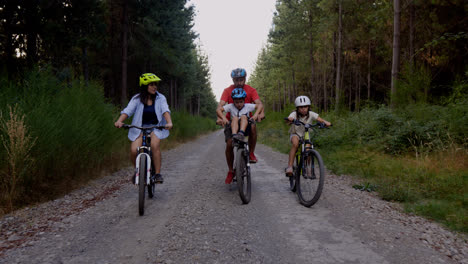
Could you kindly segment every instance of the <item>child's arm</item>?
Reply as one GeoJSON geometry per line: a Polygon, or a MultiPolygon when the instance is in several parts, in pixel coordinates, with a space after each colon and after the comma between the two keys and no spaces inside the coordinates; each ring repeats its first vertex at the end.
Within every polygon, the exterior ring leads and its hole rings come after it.
{"type": "Polygon", "coordinates": [[[295,118],[296,120],[296,113],[294,110],[288,117],[287,119],[289,120],[285,120],[287,124],[291,125],[294,120],[295,118]]]}
{"type": "Polygon", "coordinates": [[[221,119],[221,125],[225,126],[225,125],[229,123],[229,121],[223,113],[224,111],[225,113],[225,110],[223,106],[216,108],[217,117],[221,119]]]}
{"type": "Polygon", "coordinates": [[[320,117],[317,117],[317,121],[323,123],[328,127],[331,126],[331,123],[325,120],[320,117]]]}

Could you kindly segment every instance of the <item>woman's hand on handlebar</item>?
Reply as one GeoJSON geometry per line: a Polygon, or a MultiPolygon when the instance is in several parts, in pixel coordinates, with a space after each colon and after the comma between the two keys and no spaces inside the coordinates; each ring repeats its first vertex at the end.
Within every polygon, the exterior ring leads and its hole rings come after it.
{"type": "Polygon", "coordinates": [[[172,123],[168,123],[165,125],[165,129],[169,130],[172,129],[173,125],[172,123]]]}
{"type": "Polygon", "coordinates": [[[124,123],[120,121],[116,121],[114,124],[115,127],[117,128],[121,128],[124,124],[124,123]]]}

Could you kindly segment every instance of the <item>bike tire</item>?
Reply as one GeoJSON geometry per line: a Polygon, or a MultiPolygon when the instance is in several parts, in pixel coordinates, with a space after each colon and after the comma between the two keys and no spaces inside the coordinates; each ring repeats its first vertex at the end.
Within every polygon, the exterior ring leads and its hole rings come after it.
{"type": "Polygon", "coordinates": [[[148,185],[148,196],[149,198],[153,198],[154,197],[155,189],[155,185],[154,183],[150,183],[150,185],[148,185]]]}
{"type": "Polygon", "coordinates": [[[296,179],[297,189],[297,193],[300,203],[306,207],[310,207],[316,203],[319,199],[321,195],[323,189],[325,176],[324,164],[322,159],[320,155],[316,150],[313,149],[306,152],[301,163],[301,168],[303,168],[296,179]]]}
{"type": "Polygon", "coordinates": [[[247,165],[247,161],[248,155],[244,155],[244,149],[238,149],[236,155],[236,166],[235,171],[237,182],[238,189],[240,197],[244,205],[245,204],[249,204],[251,197],[251,182],[250,171],[247,165]]]}
{"type": "Polygon", "coordinates": [[[139,167],[139,214],[140,216],[144,215],[145,192],[146,173],[147,167],[147,161],[146,157],[142,155],[140,160],[139,167]]]}
{"type": "MultiPolygon", "coordinates": [[[[155,189],[155,182],[152,180],[151,180],[149,185],[148,186],[148,196],[149,198],[153,198],[154,197],[155,189]]],[[[151,174],[153,178],[154,175],[154,168],[152,165],[151,174]]]]}
{"type": "Polygon", "coordinates": [[[293,175],[289,177],[290,187],[290,189],[292,192],[296,192],[296,180],[299,174],[300,170],[300,165],[299,167],[300,163],[299,156],[296,155],[294,160],[293,169],[293,175]]]}

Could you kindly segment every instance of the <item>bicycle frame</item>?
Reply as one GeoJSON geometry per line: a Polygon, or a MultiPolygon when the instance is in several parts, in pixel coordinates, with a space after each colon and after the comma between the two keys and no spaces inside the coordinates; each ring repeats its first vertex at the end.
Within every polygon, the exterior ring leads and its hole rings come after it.
{"type": "Polygon", "coordinates": [[[145,131],[143,134],[143,144],[142,146],[137,148],[138,156],[137,154],[136,161],[136,176],[135,185],[139,185],[139,166],[141,158],[146,158],[147,160],[146,164],[147,164],[146,176],[145,177],[146,181],[145,184],[148,185],[150,184],[151,169],[153,168],[152,163],[151,147],[147,145],[147,141],[146,143],[147,137],[145,131]]]}
{"type": "MultiPolygon", "coordinates": [[[[236,168],[236,163],[237,161],[235,153],[237,153],[237,151],[240,147],[240,149],[244,149],[243,155],[247,157],[249,156],[249,154],[248,143],[244,141],[240,141],[236,139],[233,138],[233,146],[234,152],[233,150],[234,156],[233,168],[236,168]]],[[[247,164],[246,162],[247,168],[249,171],[250,169],[250,161],[248,157],[247,159],[247,164]]]]}
{"type": "MultiPolygon", "coordinates": [[[[315,129],[313,129],[313,126],[318,126],[316,125],[305,125],[305,130],[304,137],[298,139],[301,147],[297,149],[296,153],[296,157],[299,162],[301,159],[302,153],[306,153],[309,149],[310,150],[314,149],[313,140],[314,136],[315,138],[316,133],[315,129]],[[311,129],[313,130],[313,134],[311,138],[310,134],[309,129],[311,129]]],[[[302,167],[301,170],[303,169],[302,167]]]]}
{"type": "Polygon", "coordinates": [[[145,179],[145,185],[149,185],[151,180],[151,172],[154,168],[152,162],[152,155],[150,143],[151,139],[150,134],[153,128],[160,129],[165,129],[161,126],[153,126],[143,127],[131,125],[124,125],[124,128],[136,128],[142,130],[142,146],[138,147],[137,149],[136,166],[136,174],[135,185],[139,185],[139,168],[140,160],[143,158],[147,160],[147,167],[145,179]]]}

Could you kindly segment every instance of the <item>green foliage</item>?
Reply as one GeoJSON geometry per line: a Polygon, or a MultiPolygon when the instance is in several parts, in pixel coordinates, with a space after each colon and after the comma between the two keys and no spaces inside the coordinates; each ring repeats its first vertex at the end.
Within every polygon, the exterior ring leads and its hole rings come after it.
{"type": "Polygon", "coordinates": [[[285,123],[284,118],[289,116],[290,112],[286,111],[280,112],[267,112],[266,119],[259,123],[257,123],[258,129],[257,128],[258,137],[258,141],[264,144],[266,144],[283,153],[289,152],[290,145],[289,144],[289,138],[288,131],[289,127],[285,123]]]}
{"type": "Polygon", "coordinates": [[[168,139],[169,143],[174,141],[179,142],[184,142],[196,138],[196,137],[209,131],[213,131],[217,129],[216,124],[214,119],[206,118],[207,117],[193,116],[186,112],[172,112],[171,117],[173,121],[174,127],[171,131],[170,137],[168,139]]]}
{"type": "MultiPolygon", "coordinates": [[[[103,97],[102,86],[92,81],[88,87],[82,78],[62,83],[48,68],[40,71],[26,73],[19,83],[9,82],[4,78],[0,78],[0,82],[3,88],[0,92],[0,102],[1,124],[8,124],[8,128],[0,129],[0,136],[5,144],[0,146],[0,190],[4,193],[14,190],[11,183],[5,184],[14,175],[18,186],[11,206],[7,206],[8,200],[3,194],[0,198],[0,212],[31,203],[53,198],[67,192],[90,179],[99,175],[102,170],[117,169],[123,162],[128,162],[128,152],[129,142],[126,135],[127,131],[116,129],[113,124],[120,111],[103,97]],[[28,162],[32,164],[25,173],[13,171],[11,164],[18,164],[11,157],[12,149],[21,154],[27,151],[28,162]],[[16,149],[17,144],[6,144],[16,138],[10,131],[27,131],[20,139],[13,142],[28,142],[29,148],[16,149]],[[9,107],[14,105],[19,113],[11,116],[9,107]]],[[[163,140],[165,147],[170,147],[179,142],[184,142],[204,133],[217,129],[214,120],[182,112],[172,111],[174,127],[168,140],[163,140]]],[[[16,168],[27,168],[24,165],[16,168]]]]}
{"type": "Polygon", "coordinates": [[[378,188],[377,186],[368,182],[367,183],[361,184],[356,184],[352,186],[355,189],[362,191],[372,192],[377,190],[378,188]]]}
{"type": "Polygon", "coordinates": [[[445,224],[453,229],[468,232],[468,205],[465,200],[468,192],[468,168],[466,162],[468,155],[465,150],[451,149],[429,154],[422,158],[416,158],[408,155],[395,157],[367,149],[362,146],[349,146],[331,151],[325,147],[322,151],[326,158],[325,163],[328,169],[335,173],[359,176],[358,182],[363,180],[366,184],[358,184],[355,188],[367,190],[366,186],[373,186],[382,199],[404,203],[407,210],[430,218],[445,224]]]}
{"type": "Polygon", "coordinates": [[[364,144],[370,148],[391,154],[414,153],[419,154],[444,149],[448,146],[455,144],[464,146],[468,143],[466,137],[466,133],[468,126],[468,121],[466,116],[468,109],[468,105],[464,104],[455,104],[445,107],[421,104],[422,105],[410,105],[404,108],[393,111],[390,108],[382,106],[377,109],[365,109],[361,112],[350,115],[331,117],[335,124],[332,133],[323,134],[321,138],[328,146],[353,145],[360,145],[364,144]]]}
{"type": "Polygon", "coordinates": [[[419,103],[428,103],[431,83],[431,75],[430,71],[423,66],[418,67],[414,68],[410,64],[406,64],[402,72],[401,77],[397,82],[397,88],[396,93],[394,97],[394,101],[396,105],[403,106],[410,104],[419,103]]]}
{"type": "MultiPolygon", "coordinates": [[[[25,115],[25,122],[29,129],[31,136],[37,140],[29,153],[35,162],[35,166],[28,171],[23,180],[24,194],[18,197],[36,197],[15,201],[17,206],[27,202],[32,202],[53,197],[69,190],[79,183],[93,176],[92,171],[97,171],[111,161],[120,160],[121,156],[120,146],[124,143],[117,130],[112,126],[117,109],[104,99],[101,88],[96,82],[86,86],[83,80],[73,80],[68,83],[61,83],[49,71],[45,70],[38,72],[27,73],[22,82],[15,84],[10,83],[9,89],[4,89],[0,96],[1,105],[0,110],[4,114],[8,105],[16,104],[25,115]]],[[[5,155],[5,149],[0,149],[1,156],[5,155]]],[[[5,170],[4,166],[0,170],[5,170]]]]}
{"type": "MultiPolygon", "coordinates": [[[[334,173],[359,176],[359,183],[353,187],[366,191],[377,191],[380,197],[385,200],[403,202],[408,210],[441,222],[454,229],[466,232],[468,227],[466,195],[468,191],[468,144],[467,140],[468,122],[468,104],[462,102],[441,106],[422,104],[412,104],[397,110],[384,106],[363,109],[360,113],[345,112],[341,113],[320,113],[321,117],[333,123],[333,128],[319,131],[315,144],[324,159],[326,167],[334,173]]],[[[290,146],[287,127],[283,120],[291,111],[267,112],[265,120],[258,125],[259,140],[284,153],[288,153],[290,146]]]]}

